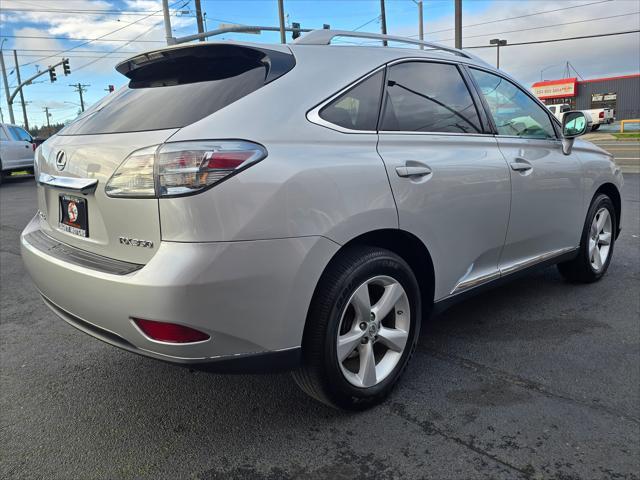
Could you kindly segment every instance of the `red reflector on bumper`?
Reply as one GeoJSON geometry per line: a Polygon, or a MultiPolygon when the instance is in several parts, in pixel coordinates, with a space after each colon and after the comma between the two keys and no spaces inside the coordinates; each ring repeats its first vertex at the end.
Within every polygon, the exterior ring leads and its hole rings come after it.
{"type": "Polygon", "coordinates": [[[209,335],[189,327],[171,323],[132,318],[134,322],[142,331],[145,334],[153,340],[171,343],[190,343],[208,340],[210,337],[209,335]]]}

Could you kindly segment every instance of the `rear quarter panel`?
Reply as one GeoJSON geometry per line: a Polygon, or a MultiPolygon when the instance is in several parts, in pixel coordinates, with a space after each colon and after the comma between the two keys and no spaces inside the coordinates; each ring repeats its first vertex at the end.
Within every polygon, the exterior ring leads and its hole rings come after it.
{"type": "Polygon", "coordinates": [[[360,59],[345,55],[335,55],[335,49],[308,47],[314,54],[297,56],[297,67],[276,81],[206,118],[180,130],[170,141],[201,139],[245,139],[263,144],[269,153],[266,159],[203,193],[194,196],[159,200],[163,241],[231,241],[321,235],[343,244],[357,235],[378,228],[398,228],[397,212],[383,163],[376,151],[377,134],[345,134],[308,122],[306,112],[334,93],[384,62],[384,58],[370,58],[360,59]]]}

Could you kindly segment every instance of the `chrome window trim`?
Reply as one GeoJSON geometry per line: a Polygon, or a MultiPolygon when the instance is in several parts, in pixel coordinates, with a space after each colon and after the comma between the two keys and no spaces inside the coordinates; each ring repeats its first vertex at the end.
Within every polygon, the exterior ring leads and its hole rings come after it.
{"type": "MultiPolygon", "coordinates": [[[[559,122],[557,118],[550,112],[546,105],[538,98],[525,88],[520,85],[516,80],[498,70],[493,70],[481,65],[471,64],[467,64],[469,69],[475,69],[489,73],[499,77],[508,82],[521,91],[536,103],[547,115],[554,130],[556,140],[562,140],[562,134],[560,136],[556,127],[559,122]]],[[[477,87],[478,93],[486,104],[486,99],[479,87],[477,87]]],[[[535,140],[541,140],[539,139],[515,136],[515,138],[523,138],[535,140]]],[[[487,113],[491,115],[492,120],[495,122],[492,112],[489,110],[487,113]]],[[[496,136],[506,137],[510,136],[498,135],[497,132],[497,126],[496,128],[496,136]]]]}
{"type": "Polygon", "coordinates": [[[324,107],[340,96],[373,76],[387,67],[385,63],[349,84],[320,103],[307,112],[306,117],[308,121],[315,124],[343,133],[366,134],[377,134],[377,130],[356,130],[343,127],[332,123],[323,119],[319,113],[324,107]]]}
{"type": "Polygon", "coordinates": [[[497,134],[493,137],[500,138],[510,138],[530,141],[547,142],[551,142],[555,144],[561,144],[562,140],[556,137],[550,138],[540,138],[526,137],[514,135],[503,135],[497,134]]]}
{"type": "MultiPolygon", "coordinates": [[[[327,121],[320,117],[319,112],[328,104],[352,88],[363,82],[380,71],[397,64],[417,61],[425,63],[443,63],[457,66],[462,63],[467,64],[466,62],[462,62],[446,59],[436,59],[421,57],[405,57],[388,62],[378,67],[364,76],[359,78],[320,103],[307,112],[306,119],[312,123],[343,133],[354,134],[417,135],[435,135],[458,136],[470,136],[493,137],[493,133],[468,133],[446,132],[428,132],[406,131],[366,130],[357,130],[345,128],[327,121]]],[[[468,65],[476,65],[473,62],[468,65]]],[[[470,91],[470,95],[475,102],[470,91]]],[[[461,77],[464,81],[462,74],[461,77]]]]}

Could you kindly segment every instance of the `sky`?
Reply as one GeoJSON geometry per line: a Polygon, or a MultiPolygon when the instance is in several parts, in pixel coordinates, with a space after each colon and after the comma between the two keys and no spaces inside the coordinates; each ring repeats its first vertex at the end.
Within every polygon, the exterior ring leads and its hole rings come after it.
{"type": "MultiPolygon", "coordinates": [[[[21,77],[26,78],[68,56],[72,73],[65,78],[61,68],[57,68],[57,81],[52,84],[46,74],[24,89],[30,125],[46,123],[44,107],[49,107],[52,121],[69,121],[78,114],[80,98],[72,84],[86,84],[85,107],[105,96],[109,85],[122,86],[127,80],[114,70],[115,65],[136,53],[161,48],[166,44],[160,0],[0,0],[0,38],[11,92],[17,83],[13,50],[17,51],[21,77]]],[[[463,48],[485,46],[470,51],[494,65],[496,60],[496,47],[487,47],[490,39],[499,38],[515,43],[640,29],[640,0],[463,0],[463,48]]],[[[579,75],[585,79],[636,73],[640,72],[640,33],[534,45],[501,47],[499,67],[529,87],[535,80],[563,78],[567,60],[579,75]]],[[[303,28],[321,28],[324,23],[336,29],[380,32],[380,0],[283,0],[287,22],[299,22],[303,28]]],[[[278,26],[277,0],[201,0],[208,31],[223,23],[278,26]]],[[[425,39],[453,46],[454,24],[453,0],[424,0],[424,23],[425,39]]],[[[387,31],[393,35],[418,37],[418,10],[414,0],[386,0],[387,31]]],[[[197,33],[194,0],[170,0],[173,35],[177,37],[197,33]]],[[[271,43],[279,41],[279,33],[264,33],[260,35],[231,34],[220,37],[224,39],[271,43]]],[[[4,85],[2,85],[0,104],[5,121],[9,121],[4,85]]],[[[18,103],[13,103],[17,123],[22,123],[22,112],[18,103]]]]}

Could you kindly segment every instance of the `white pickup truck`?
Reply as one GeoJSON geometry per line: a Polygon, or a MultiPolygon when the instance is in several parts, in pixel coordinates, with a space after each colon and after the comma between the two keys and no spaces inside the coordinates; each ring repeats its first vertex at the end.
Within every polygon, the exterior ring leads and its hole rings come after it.
{"type": "MultiPolygon", "coordinates": [[[[593,131],[598,130],[601,124],[609,124],[615,121],[613,109],[607,108],[600,108],[598,109],[582,110],[585,114],[590,116],[592,120],[591,130],[593,131]]],[[[548,105],[547,107],[556,118],[561,122],[565,112],[572,110],[569,104],[557,104],[555,105],[548,105]]]]}

